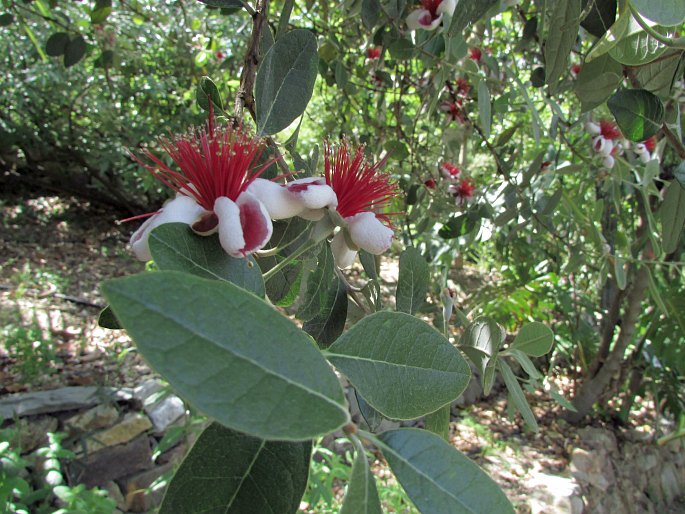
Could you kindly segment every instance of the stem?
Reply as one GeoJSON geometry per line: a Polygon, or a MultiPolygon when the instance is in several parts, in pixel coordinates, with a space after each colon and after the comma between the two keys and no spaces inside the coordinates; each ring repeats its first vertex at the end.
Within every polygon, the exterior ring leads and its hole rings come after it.
{"type": "Polygon", "coordinates": [[[309,250],[315,247],[319,243],[316,241],[309,241],[309,244],[306,243],[301,246],[298,249],[278,263],[272,268],[265,273],[264,272],[263,278],[265,282],[271,279],[274,275],[287,266],[300,256],[309,250]]]}
{"type": "Polygon", "coordinates": [[[247,109],[252,119],[256,121],[256,117],[255,102],[253,93],[255,82],[257,69],[260,57],[259,52],[262,31],[267,22],[269,2],[269,0],[258,0],[256,4],[256,9],[252,15],[253,21],[253,27],[245,58],[239,86],[236,96],[234,106],[234,112],[236,123],[241,124],[243,113],[243,109],[247,109]]]}

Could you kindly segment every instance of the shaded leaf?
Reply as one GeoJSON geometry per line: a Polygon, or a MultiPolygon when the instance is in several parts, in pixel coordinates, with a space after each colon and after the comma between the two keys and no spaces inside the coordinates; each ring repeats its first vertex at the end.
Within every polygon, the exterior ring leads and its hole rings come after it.
{"type": "Polygon", "coordinates": [[[554,341],[554,336],[550,328],[539,322],[530,322],[522,326],[511,345],[511,348],[519,350],[530,356],[539,357],[548,353],[552,348],[554,341]]]}
{"type": "Polygon", "coordinates": [[[641,66],[636,69],[636,77],[643,88],[663,98],[669,98],[670,96],[672,85],[682,70],[684,59],[684,52],[679,52],[670,57],[663,58],[644,66],[641,66]]]}
{"type": "Polygon", "coordinates": [[[630,140],[636,142],[644,141],[654,135],[660,130],[664,120],[664,106],[660,99],[648,91],[640,89],[620,89],[606,102],[624,136],[630,140]]]}
{"type": "MultiPolygon", "coordinates": [[[[329,296],[329,291],[332,281],[336,278],[334,261],[332,252],[329,244],[322,244],[318,253],[315,257],[305,262],[305,267],[311,269],[306,271],[306,290],[302,297],[302,301],[296,315],[300,319],[304,321],[311,320],[320,313],[329,296]]],[[[335,289],[337,291],[337,283],[335,289]]]]}
{"type": "Polygon", "coordinates": [[[380,18],[381,12],[381,5],[379,0],[362,0],[362,13],[361,11],[362,22],[367,29],[370,30],[374,28],[377,24],[380,18]]]}
{"type": "MultiPolygon", "coordinates": [[[[663,203],[660,210],[662,230],[662,244],[664,252],[668,255],[677,249],[682,230],[685,223],[685,188],[680,184],[678,180],[673,180],[667,187],[663,203]]],[[[685,168],[685,163],[682,163],[679,168],[685,168]]]]}
{"type": "Polygon", "coordinates": [[[458,7],[454,13],[448,31],[448,35],[453,36],[462,33],[467,26],[477,21],[486,14],[488,10],[498,4],[500,0],[462,0],[458,3],[458,7]]]}
{"type": "Polygon", "coordinates": [[[588,14],[581,22],[582,27],[594,36],[599,38],[603,36],[616,20],[617,8],[617,0],[584,0],[583,5],[583,9],[585,9],[589,1],[593,1],[594,3],[592,8],[588,14]]]}
{"type": "Polygon", "coordinates": [[[325,348],[331,345],[343,332],[347,316],[348,301],[347,294],[347,286],[343,280],[336,276],[333,281],[329,284],[329,288],[325,299],[320,307],[320,312],[315,316],[303,324],[303,330],[312,336],[320,348],[325,348]]]}
{"type": "Polygon", "coordinates": [[[447,404],[436,411],[425,416],[425,429],[439,436],[444,440],[449,441],[449,426],[451,414],[451,404],[447,404]]]}
{"type": "MultiPolygon", "coordinates": [[[[617,61],[625,65],[636,66],[646,64],[655,60],[667,51],[667,47],[642,30],[631,31],[632,25],[635,21],[631,19],[631,27],[628,29],[631,34],[621,39],[608,53],[617,61]]],[[[660,27],[654,27],[655,31],[666,35],[668,30],[660,27]]]]}
{"type": "Polygon", "coordinates": [[[346,376],[368,403],[385,416],[394,419],[411,419],[427,414],[456,399],[466,387],[470,378],[469,366],[459,352],[437,331],[422,321],[407,314],[396,312],[379,312],[364,318],[346,332],[329,348],[328,359],[346,376]]]}
{"type": "Polygon", "coordinates": [[[258,132],[263,135],[274,134],[284,129],[303,113],[311,97],[318,70],[318,58],[316,38],[309,30],[298,29],[287,33],[280,37],[266,53],[258,70],[256,78],[255,99],[256,103],[258,132]]]}
{"type": "Polygon", "coordinates": [[[222,111],[224,110],[221,96],[215,83],[207,76],[203,76],[198,83],[196,90],[196,101],[199,107],[205,111],[209,111],[209,102],[211,101],[215,107],[222,111]]]}
{"type": "Polygon", "coordinates": [[[661,0],[657,1],[649,0],[629,0],[641,15],[663,26],[676,26],[682,24],[685,19],[685,0],[661,0]]]}
{"type": "Polygon", "coordinates": [[[479,81],[478,88],[478,103],[480,124],[486,139],[490,137],[491,119],[492,116],[491,111],[491,99],[489,90],[486,81],[482,79],[479,81]]]}
{"type": "Polygon", "coordinates": [[[10,13],[5,13],[1,15],[0,16],[0,27],[5,27],[11,25],[14,21],[14,16],[10,13]]]}
{"type": "Polygon", "coordinates": [[[110,306],[106,306],[99,314],[98,319],[98,326],[109,329],[121,329],[122,327],[113,312],[110,306]]]}
{"type": "Polygon", "coordinates": [[[136,343],[138,349],[152,367],[165,378],[178,393],[197,408],[226,426],[265,439],[302,440],[333,431],[349,421],[342,390],[337,378],[310,339],[291,322],[257,297],[227,282],[204,279],[173,271],[161,271],[106,281],[103,286],[103,291],[117,317],[136,343]]]}
{"type": "Polygon", "coordinates": [[[374,476],[370,469],[365,452],[357,450],[349,482],[341,510],[339,514],[382,514],[381,505],[377,490],[374,476]]]}
{"type": "Polygon", "coordinates": [[[388,431],[373,439],[378,445],[396,477],[422,514],[513,514],[514,510],[504,493],[489,476],[467,457],[436,435],[424,430],[406,428],[388,431]]]}
{"type": "Polygon", "coordinates": [[[69,37],[67,33],[63,32],[59,32],[51,35],[48,39],[45,46],[45,51],[48,56],[56,57],[64,55],[66,47],[69,42],[69,37]]]}
{"type": "Polygon", "coordinates": [[[204,278],[228,281],[259,296],[264,297],[265,293],[265,286],[259,267],[255,265],[254,257],[240,259],[232,257],[225,252],[219,242],[218,235],[206,236],[200,236],[194,233],[188,225],[180,223],[168,223],[155,228],[150,234],[149,241],[151,253],[156,264],[161,270],[182,271],[204,278]]]}
{"type": "Polygon", "coordinates": [[[297,511],[307,483],[312,441],[298,442],[266,441],[237,432],[213,422],[199,437],[170,482],[160,509],[160,514],[194,513],[213,514],[293,514],[297,511]]]}
{"type": "Polygon", "coordinates": [[[568,58],[577,38],[580,23],[581,5],[581,0],[568,0],[562,3],[550,2],[546,3],[546,9],[551,11],[549,15],[550,21],[544,48],[545,70],[545,79],[551,92],[554,93],[561,78],[568,69],[568,58]]]}
{"type": "Polygon", "coordinates": [[[380,427],[383,421],[387,419],[380,413],[370,405],[368,403],[359,393],[356,389],[354,389],[355,397],[356,398],[360,413],[368,428],[372,432],[376,432],[380,427]]]}
{"type": "Polygon", "coordinates": [[[623,80],[623,68],[621,64],[616,61],[607,53],[593,60],[584,63],[578,76],[575,82],[574,91],[582,103],[582,111],[587,112],[604,103],[616,89],[623,80]]]}
{"type": "Polygon", "coordinates": [[[68,68],[78,63],[86,54],[87,46],[85,39],[80,34],[69,41],[64,48],[64,66],[68,68]]]}
{"type": "Polygon", "coordinates": [[[480,317],[466,327],[460,341],[460,349],[467,355],[478,371],[481,377],[481,381],[485,395],[489,394],[494,382],[494,375],[499,349],[505,337],[505,333],[501,326],[492,319],[487,317],[480,317]]]}
{"type": "Polygon", "coordinates": [[[409,247],[404,250],[400,256],[399,269],[399,276],[397,285],[396,298],[397,310],[403,312],[410,314],[415,314],[419,307],[424,303],[429,284],[430,276],[430,272],[428,264],[417,248],[409,247]]]}
{"type": "Polygon", "coordinates": [[[538,424],[518,381],[512,370],[504,360],[500,359],[497,365],[501,373],[508,391],[509,391],[509,396],[515,407],[521,414],[526,424],[534,431],[538,432],[538,424]]]}

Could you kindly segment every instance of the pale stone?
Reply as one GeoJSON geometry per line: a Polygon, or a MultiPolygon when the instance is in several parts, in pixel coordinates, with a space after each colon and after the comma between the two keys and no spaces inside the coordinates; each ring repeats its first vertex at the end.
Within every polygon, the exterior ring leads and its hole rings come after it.
{"type": "Polygon", "coordinates": [[[78,433],[89,432],[107,427],[113,425],[119,417],[119,412],[112,404],[102,404],[84,412],[77,414],[69,418],[64,421],[65,427],[72,433],[78,433]]]}
{"type": "Polygon", "coordinates": [[[146,405],[150,399],[154,400],[153,396],[162,391],[165,387],[161,381],[157,379],[149,379],[134,388],[133,393],[134,399],[139,402],[141,406],[146,405]]]}
{"type": "Polygon", "coordinates": [[[13,426],[9,429],[15,431],[19,448],[21,449],[22,454],[30,452],[41,446],[47,445],[47,433],[56,431],[58,427],[58,419],[48,416],[42,416],[31,420],[21,419],[13,426]]]}
{"type": "Polygon", "coordinates": [[[526,483],[526,487],[530,489],[529,504],[531,510],[531,514],[583,514],[584,510],[584,506],[579,485],[573,479],[541,473],[537,473],[530,479],[526,483]]]}
{"type": "Polygon", "coordinates": [[[572,459],[572,474],[577,480],[581,481],[605,491],[609,488],[613,479],[613,472],[611,480],[605,476],[607,470],[611,470],[611,463],[607,461],[607,466],[604,470],[605,456],[595,453],[591,453],[582,449],[577,448],[573,450],[572,459]]]}
{"type": "Polygon", "coordinates": [[[164,432],[170,426],[184,415],[186,410],[184,403],[177,395],[169,394],[157,402],[151,405],[146,405],[144,409],[154,425],[156,432],[164,432]]]}
{"type": "Polygon", "coordinates": [[[667,505],[671,503],[679,496],[683,493],[683,485],[678,483],[678,479],[675,468],[672,464],[665,464],[662,469],[660,474],[661,482],[661,486],[664,496],[664,500],[667,505]]]}
{"type": "Polygon", "coordinates": [[[46,391],[42,391],[27,393],[19,393],[7,396],[0,401],[0,419],[10,419],[16,416],[20,417],[38,414],[49,413],[92,407],[100,402],[103,394],[107,396],[111,393],[109,389],[93,386],[86,387],[68,387],[46,391]]]}
{"type": "Polygon", "coordinates": [[[86,442],[86,446],[88,453],[92,453],[107,447],[127,443],[142,433],[152,428],[152,424],[148,417],[144,415],[136,413],[128,413],[121,422],[105,430],[92,435],[86,442]]]}

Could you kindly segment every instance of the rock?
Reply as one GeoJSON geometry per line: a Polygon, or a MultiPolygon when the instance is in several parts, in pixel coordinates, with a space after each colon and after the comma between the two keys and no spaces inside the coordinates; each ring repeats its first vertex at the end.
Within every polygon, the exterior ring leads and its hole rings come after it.
{"type": "Polygon", "coordinates": [[[19,419],[17,423],[9,429],[16,432],[16,439],[12,437],[13,441],[21,450],[22,454],[28,453],[39,447],[47,444],[47,433],[56,431],[58,427],[58,420],[50,416],[42,416],[31,419],[19,419]]]}
{"type": "Polygon", "coordinates": [[[593,427],[585,427],[578,432],[581,438],[581,440],[594,449],[604,450],[611,453],[618,452],[618,447],[616,437],[611,431],[593,427]]]}
{"type": "Polygon", "coordinates": [[[661,485],[666,505],[670,504],[683,493],[683,485],[679,483],[677,474],[674,465],[667,463],[663,465],[660,473],[661,485]]]}
{"type": "Polygon", "coordinates": [[[173,469],[173,463],[168,464],[150,469],[127,477],[120,480],[122,490],[126,491],[126,510],[130,512],[147,512],[160,504],[168,481],[163,481],[155,485],[152,489],[148,489],[155,481],[173,469]]]}
{"type": "Polygon", "coordinates": [[[137,413],[128,413],[121,422],[103,431],[98,432],[89,437],[86,442],[86,448],[88,453],[93,453],[104,448],[127,443],[142,433],[152,428],[152,424],[147,416],[137,413]]]}
{"type": "Polygon", "coordinates": [[[157,457],[156,462],[159,465],[163,465],[168,463],[177,464],[183,459],[186,454],[188,450],[188,445],[184,443],[180,443],[161,454],[157,457]]]}
{"type": "Polygon", "coordinates": [[[151,405],[145,405],[144,409],[154,425],[156,431],[161,433],[167,430],[169,426],[181,418],[185,414],[186,410],[184,403],[178,396],[172,394],[168,394],[159,401],[151,405]]]}
{"type": "Polygon", "coordinates": [[[10,419],[16,416],[20,417],[38,414],[51,413],[69,410],[88,408],[100,403],[103,397],[109,397],[112,393],[109,388],[90,386],[88,387],[68,387],[46,391],[27,393],[17,393],[0,400],[0,418],[10,419]]]}
{"type": "Polygon", "coordinates": [[[158,379],[149,379],[134,388],[133,395],[134,400],[139,403],[140,407],[144,406],[149,402],[151,403],[156,401],[155,395],[164,389],[165,385],[158,379]]]}
{"type": "Polygon", "coordinates": [[[607,490],[613,481],[613,469],[602,453],[592,453],[576,447],[573,452],[571,461],[571,468],[574,478],[591,486],[599,488],[603,491],[607,490]],[[610,477],[606,476],[611,472],[610,477]]]}
{"type": "Polygon", "coordinates": [[[107,481],[103,487],[108,493],[109,497],[115,501],[118,509],[122,511],[126,511],[126,506],[125,499],[117,483],[112,480],[107,481]]]}
{"type": "Polygon", "coordinates": [[[541,473],[537,473],[530,479],[526,483],[526,487],[531,490],[528,502],[531,510],[531,514],[582,514],[584,511],[584,503],[582,499],[580,487],[573,479],[541,473]]]}
{"type": "Polygon", "coordinates": [[[69,418],[64,421],[65,428],[72,434],[77,433],[85,433],[97,430],[113,425],[119,417],[119,411],[112,404],[102,404],[83,412],[75,415],[69,418]]]}
{"type": "Polygon", "coordinates": [[[151,468],[153,465],[149,439],[144,433],[126,444],[112,446],[82,458],[76,459],[69,463],[67,469],[71,482],[83,483],[87,487],[102,486],[110,480],[115,480],[124,476],[151,468]]]}

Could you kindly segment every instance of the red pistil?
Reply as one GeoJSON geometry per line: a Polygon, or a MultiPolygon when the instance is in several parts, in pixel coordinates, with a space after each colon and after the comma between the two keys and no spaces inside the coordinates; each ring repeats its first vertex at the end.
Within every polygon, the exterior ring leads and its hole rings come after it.
{"type": "Polygon", "coordinates": [[[450,162],[447,162],[443,163],[442,168],[453,178],[457,177],[460,173],[461,171],[459,167],[450,162]]]}
{"type": "Polygon", "coordinates": [[[454,190],[454,196],[458,198],[462,201],[471,198],[473,194],[475,187],[472,182],[468,179],[463,179],[454,190]]]}
{"type": "Polygon", "coordinates": [[[602,120],[599,122],[601,135],[606,139],[613,140],[617,139],[621,137],[621,133],[616,124],[608,120],[602,120]]]}
{"type": "Polygon", "coordinates": [[[653,136],[646,140],[642,143],[649,152],[651,153],[655,150],[656,144],[656,138],[657,137],[653,136]]]}
{"type": "Polygon", "coordinates": [[[229,126],[216,129],[211,114],[207,127],[172,139],[160,138],[160,144],[174,162],[180,171],[174,171],[158,157],[148,151],[143,153],[154,165],[147,164],[134,156],[155,178],[177,192],[193,198],[205,209],[211,211],[217,198],[224,196],[236,202],[238,197],[273,161],[268,161],[261,165],[257,165],[264,146],[240,128],[234,129],[229,126]]]}
{"type": "Polygon", "coordinates": [[[399,193],[396,183],[390,181],[389,174],[380,172],[380,168],[385,164],[386,158],[371,166],[364,157],[364,145],[359,146],[355,153],[351,155],[348,141],[344,140],[340,145],[333,149],[329,143],[325,143],[325,175],[326,183],[335,191],[338,201],[337,211],[344,218],[368,211],[374,212],[376,216],[387,224],[390,224],[387,214],[378,212],[387,206],[399,193]]]}
{"type": "Polygon", "coordinates": [[[382,51],[382,49],[378,47],[371,47],[367,49],[367,55],[368,59],[373,60],[379,59],[381,55],[382,51]]]}

